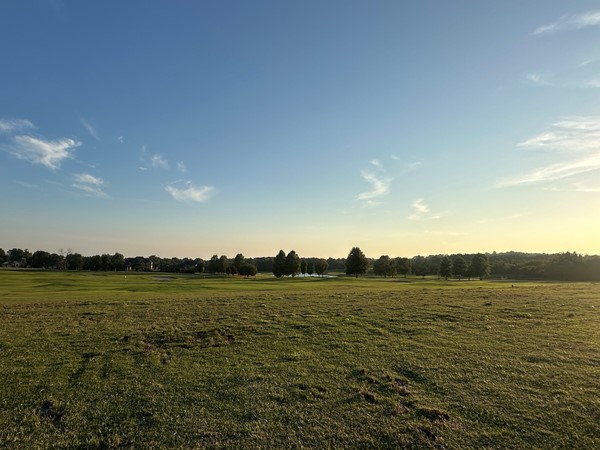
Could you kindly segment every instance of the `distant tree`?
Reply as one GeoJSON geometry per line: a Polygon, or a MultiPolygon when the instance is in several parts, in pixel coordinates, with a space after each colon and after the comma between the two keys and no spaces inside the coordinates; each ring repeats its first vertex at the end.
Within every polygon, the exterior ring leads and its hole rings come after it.
{"type": "Polygon", "coordinates": [[[373,270],[376,275],[386,277],[390,276],[394,276],[396,272],[395,266],[392,261],[388,255],[383,255],[373,263],[373,270]]]}
{"type": "Polygon", "coordinates": [[[408,258],[399,257],[394,259],[394,263],[396,268],[397,273],[401,274],[406,278],[407,274],[410,272],[411,268],[411,260],[408,258]]]}
{"type": "MultiPolygon", "coordinates": [[[[315,272],[315,262],[311,261],[308,261],[307,264],[307,274],[310,275],[314,274],[315,272]]],[[[327,263],[326,259],[325,262],[326,263],[327,263]]]]}
{"type": "Polygon", "coordinates": [[[60,269],[64,269],[63,270],[67,269],[67,264],[66,260],[67,256],[68,256],[73,253],[73,250],[70,248],[65,249],[61,248],[58,250],[58,254],[62,257],[60,269]]]}
{"type": "Polygon", "coordinates": [[[93,256],[83,257],[83,270],[91,270],[96,271],[100,270],[101,264],[101,256],[99,255],[95,255],[93,256]]]}
{"type": "Polygon", "coordinates": [[[19,248],[14,248],[8,251],[8,256],[9,262],[14,263],[24,264],[25,262],[25,251],[19,248]]]}
{"type": "Polygon", "coordinates": [[[192,274],[196,272],[196,264],[195,260],[186,257],[181,260],[179,266],[179,270],[177,270],[181,273],[188,273],[192,274]]]}
{"type": "Polygon", "coordinates": [[[105,271],[106,271],[110,270],[111,266],[111,255],[107,254],[102,254],[100,257],[100,270],[105,271]]]}
{"type": "Polygon", "coordinates": [[[293,249],[287,254],[285,261],[285,275],[290,275],[294,277],[300,272],[300,258],[293,249]]]}
{"type": "Polygon", "coordinates": [[[572,280],[579,280],[586,279],[582,276],[585,269],[585,262],[584,257],[576,252],[571,252],[567,251],[567,252],[554,255],[546,264],[546,269],[545,271],[548,276],[553,279],[572,280]]]}
{"type": "MultiPolygon", "coordinates": [[[[152,270],[156,270],[157,271],[161,270],[161,262],[162,264],[161,258],[155,255],[152,255],[148,257],[149,264],[150,262],[152,270]]],[[[149,271],[150,267],[148,267],[149,271]]]]}
{"type": "Polygon", "coordinates": [[[7,256],[5,251],[1,248],[0,249],[0,264],[4,263],[7,260],[7,256]]]}
{"type": "Polygon", "coordinates": [[[219,257],[218,268],[217,273],[221,273],[223,274],[227,273],[228,268],[229,266],[229,262],[227,256],[223,255],[219,257]]]}
{"type": "Polygon", "coordinates": [[[60,255],[56,253],[52,253],[49,257],[49,268],[56,269],[60,269],[64,267],[64,258],[60,255]]]}
{"type": "Polygon", "coordinates": [[[241,275],[240,270],[241,266],[245,263],[245,258],[242,253],[238,253],[235,257],[232,263],[233,268],[235,269],[235,273],[240,273],[241,275]]]}
{"type": "Polygon", "coordinates": [[[33,253],[31,260],[31,267],[36,268],[50,268],[50,254],[45,251],[38,250],[33,253]]]}
{"type": "Polygon", "coordinates": [[[451,259],[447,256],[445,256],[441,259],[439,267],[439,272],[440,276],[444,277],[445,280],[452,276],[452,270],[453,268],[451,259]]]}
{"type": "Polygon", "coordinates": [[[131,270],[138,271],[146,271],[146,259],[142,256],[137,256],[134,258],[130,258],[129,261],[131,270]]]}
{"type": "Polygon", "coordinates": [[[268,273],[274,271],[274,258],[272,257],[263,257],[261,258],[254,258],[253,263],[256,265],[258,272],[268,273]]]}
{"type": "Polygon", "coordinates": [[[116,271],[120,271],[124,269],[124,261],[125,259],[123,254],[116,252],[115,254],[111,256],[111,269],[116,271]]]}
{"type": "Polygon", "coordinates": [[[420,276],[423,278],[429,274],[427,261],[425,257],[421,256],[415,256],[412,260],[412,271],[416,276],[420,276]]]}
{"type": "Polygon", "coordinates": [[[281,249],[274,259],[274,263],[273,272],[276,277],[279,278],[285,275],[285,269],[286,255],[284,251],[282,250],[281,249]]]}
{"type": "Polygon", "coordinates": [[[207,271],[213,274],[218,273],[219,267],[219,256],[215,254],[215,255],[212,256],[207,265],[207,271]]]}
{"type": "Polygon", "coordinates": [[[458,255],[453,258],[452,264],[454,276],[458,277],[460,281],[461,278],[467,274],[468,266],[465,260],[462,256],[458,255]]]}
{"type": "Polygon", "coordinates": [[[328,259],[327,257],[328,266],[329,270],[342,271],[344,271],[346,267],[346,259],[344,258],[339,258],[335,259],[330,257],[328,259]]]}
{"type": "Polygon", "coordinates": [[[82,270],[83,266],[83,257],[81,254],[77,253],[69,253],[65,259],[66,265],[68,270],[82,270]]]}
{"type": "Polygon", "coordinates": [[[307,271],[307,262],[305,259],[301,259],[300,264],[300,273],[303,273],[301,274],[306,275],[307,271]]]}
{"type": "Polygon", "coordinates": [[[254,265],[246,262],[241,265],[238,273],[242,276],[246,277],[247,278],[250,276],[255,276],[257,272],[257,267],[254,265]]]}
{"type": "Polygon", "coordinates": [[[479,253],[473,256],[469,269],[469,276],[477,277],[481,280],[490,274],[490,265],[489,261],[488,256],[484,254],[479,253]]]}
{"type": "Polygon", "coordinates": [[[358,275],[366,273],[368,266],[368,260],[359,247],[353,247],[348,255],[346,259],[345,270],[346,275],[354,275],[357,279],[358,275]]]}
{"type": "Polygon", "coordinates": [[[425,278],[426,275],[429,275],[429,267],[425,258],[425,257],[419,255],[412,258],[412,273],[419,277],[425,278]]]}
{"type": "Polygon", "coordinates": [[[428,274],[435,274],[439,275],[439,269],[441,261],[443,256],[441,255],[430,255],[425,258],[427,269],[428,274]]]}
{"type": "MultiPolygon", "coordinates": [[[[328,268],[328,264],[327,260],[320,258],[322,259],[318,259],[314,264],[313,262],[314,268],[314,272],[318,274],[318,275],[322,277],[325,272],[326,272],[328,268]]],[[[309,274],[312,274],[312,271],[309,271],[309,274]]]]}
{"type": "Polygon", "coordinates": [[[194,260],[195,264],[195,271],[198,273],[202,273],[204,272],[206,268],[206,264],[205,261],[200,258],[197,258],[194,260]]]}

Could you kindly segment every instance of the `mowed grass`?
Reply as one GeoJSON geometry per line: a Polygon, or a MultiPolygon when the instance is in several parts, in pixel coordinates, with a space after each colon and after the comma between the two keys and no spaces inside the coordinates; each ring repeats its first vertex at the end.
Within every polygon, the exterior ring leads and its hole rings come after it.
{"type": "Polygon", "coordinates": [[[5,449],[224,448],[600,448],[600,284],[549,284],[420,280],[412,279],[242,279],[154,274],[112,274],[0,271],[0,447],[5,449]]]}

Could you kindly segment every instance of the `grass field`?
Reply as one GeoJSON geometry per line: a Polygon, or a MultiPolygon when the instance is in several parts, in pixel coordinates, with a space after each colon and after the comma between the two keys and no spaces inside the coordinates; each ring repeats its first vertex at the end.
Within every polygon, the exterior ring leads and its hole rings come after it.
{"type": "Polygon", "coordinates": [[[229,448],[600,448],[600,285],[496,282],[384,279],[242,279],[146,274],[66,273],[0,270],[0,447],[4,449],[229,448]]]}

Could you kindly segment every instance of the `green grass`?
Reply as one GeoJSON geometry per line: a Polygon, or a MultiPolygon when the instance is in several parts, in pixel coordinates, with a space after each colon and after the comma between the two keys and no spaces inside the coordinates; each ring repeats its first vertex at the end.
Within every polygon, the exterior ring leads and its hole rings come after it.
{"type": "Polygon", "coordinates": [[[0,271],[0,447],[33,449],[180,448],[600,448],[600,284],[549,284],[465,281],[349,279],[242,279],[146,274],[112,274],[0,271]]]}

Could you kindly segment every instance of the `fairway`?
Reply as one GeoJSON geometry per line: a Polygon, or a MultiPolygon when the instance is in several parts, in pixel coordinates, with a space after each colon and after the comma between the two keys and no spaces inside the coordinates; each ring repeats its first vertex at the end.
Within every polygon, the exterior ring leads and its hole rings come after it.
{"type": "Polygon", "coordinates": [[[360,278],[300,279],[205,277],[194,275],[20,271],[0,270],[0,447],[8,449],[301,448],[600,448],[600,283],[529,283],[360,278]]]}

